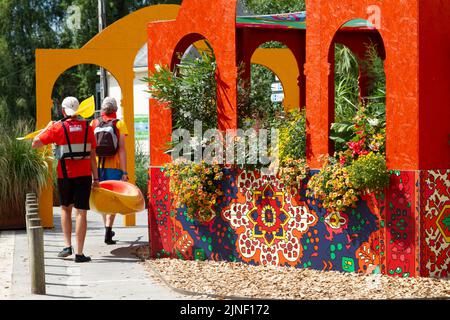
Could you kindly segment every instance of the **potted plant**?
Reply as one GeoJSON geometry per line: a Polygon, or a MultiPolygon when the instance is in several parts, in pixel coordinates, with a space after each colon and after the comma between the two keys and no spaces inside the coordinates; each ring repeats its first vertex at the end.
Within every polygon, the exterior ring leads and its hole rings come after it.
{"type": "Polygon", "coordinates": [[[0,181],[0,230],[11,229],[21,229],[25,227],[25,201],[27,193],[34,193],[39,194],[48,181],[49,177],[48,161],[49,157],[48,148],[45,151],[32,149],[30,142],[19,141],[15,138],[31,131],[26,123],[21,122],[14,128],[10,128],[5,125],[0,126],[0,170],[2,178],[0,181]]]}

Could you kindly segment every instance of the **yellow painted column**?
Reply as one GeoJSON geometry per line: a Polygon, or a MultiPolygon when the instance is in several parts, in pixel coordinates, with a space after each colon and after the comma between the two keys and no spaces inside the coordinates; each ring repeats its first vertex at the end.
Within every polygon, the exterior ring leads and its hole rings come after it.
{"type": "MultiPolygon", "coordinates": [[[[47,67],[50,62],[49,60],[41,55],[42,50],[36,50],[36,118],[36,128],[39,129],[44,128],[51,120],[51,109],[53,102],[51,98],[51,94],[53,87],[53,81],[44,81],[49,78],[47,67]]],[[[50,177],[46,186],[42,191],[39,198],[39,212],[42,226],[45,228],[54,228],[53,217],[53,196],[52,165],[52,161],[48,161],[48,165],[50,177]]]]}
{"type": "MultiPolygon", "coordinates": [[[[129,176],[129,183],[136,184],[135,163],[135,145],[134,110],[134,86],[134,72],[132,68],[130,68],[130,71],[127,71],[128,75],[123,78],[127,80],[124,82],[122,82],[124,86],[122,89],[122,97],[121,105],[123,109],[124,120],[127,126],[128,130],[128,136],[126,139],[127,169],[129,176]]],[[[124,216],[124,225],[127,227],[131,227],[136,226],[136,214],[132,214],[124,216]]]]}

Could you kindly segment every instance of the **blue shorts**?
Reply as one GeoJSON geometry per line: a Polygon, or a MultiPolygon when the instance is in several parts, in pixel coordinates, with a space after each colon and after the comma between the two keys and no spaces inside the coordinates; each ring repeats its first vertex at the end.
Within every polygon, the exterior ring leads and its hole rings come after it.
{"type": "Polygon", "coordinates": [[[121,180],[123,175],[123,171],[119,169],[113,169],[109,168],[101,169],[99,167],[98,171],[99,179],[100,181],[113,180],[121,180]]]}

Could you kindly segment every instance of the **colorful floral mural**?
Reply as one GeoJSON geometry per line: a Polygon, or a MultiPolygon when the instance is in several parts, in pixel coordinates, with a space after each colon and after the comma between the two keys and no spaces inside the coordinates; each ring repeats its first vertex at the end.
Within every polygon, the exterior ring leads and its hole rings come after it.
{"type": "Polygon", "coordinates": [[[381,260],[382,247],[384,240],[380,228],[382,207],[379,200],[373,196],[367,196],[356,208],[344,213],[327,213],[318,200],[306,198],[304,188],[299,191],[288,192],[281,182],[273,176],[265,176],[256,171],[241,171],[225,170],[224,178],[219,187],[224,191],[225,195],[217,201],[216,209],[217,215],[212,221],[203,224],[189,219],[184,208],[171,208],[168,181],[161,169],[153,168],[151,172],[151,201],[150,220],[154,230],[150,226],[150,238],[154,256],[159,257],[169,256],[184,259],[207,259],[245,262],[252,264],[275,265],[352,272],[378,273],[382,271],[381,260]]]}
{"type": "Polygon", "coordinates": [[[297,265],[303,254],[303,248],[299,240],[309,229],[317,223],[318,217],[314,212],[309,210],[306,204],[295,196],[284,190],[279,182],[275,177],[263,176],[256,172],[247,172],[243,171],[238,173],[238,191],[233,202],[222,212],[224,219],[229,222],[237,236],[236,249],[242,261],[275,265],[297,265]]]}
{"type": "Polygon", "coordinates": [[[170,202],[169,181],[160,168],[151,168],[150,243],[155,257],[172,257],[184,259],[239,261],[254,264],[288,266],[321,270],[335,270],[344,272],[379,273],[402,277],[421,276],[447,277],[450,263],[450,171],[437,171],[421,172],[420,179],[417,172],[393,172],[390,186],[385,194],[363,196],[357,207],[344,212],[336,213],[327,212],[318,200],[307,198],[304,188],[290,193],[276,177],[262,175],[256,171],[241,171],[225,170],[223,180],[218,187],[224,191],[224,196],[218,199],[216,207],[217,217],[204,224],[188,219],[185,208],[172,208],[170,202]],[[418,231],[420,222],[420,238],[418,231]]]}

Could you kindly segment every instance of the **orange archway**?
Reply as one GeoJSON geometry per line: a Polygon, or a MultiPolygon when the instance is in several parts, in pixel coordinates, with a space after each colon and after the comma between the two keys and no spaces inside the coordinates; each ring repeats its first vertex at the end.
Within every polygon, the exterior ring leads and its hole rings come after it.
{"type": "Polygon", "coordinates": [[[306,106],[299,106],[300,96],[300,90],[298,80],[300,73],[295,56],[289,48],[272,48],[268,49],[262,48],[258,48],[254,53],[251,59],[251,63],[261,65],[271,70],[279,78],[282,85],[285,96],[283,104],[286,111],[293,111],[306,106]]]}
{"type": "MultiPolygon", "coordinates": [[[[71,67],[81,64],[93,64],[101,66],[111,72],[120,84],[122,91],[122,97],[121,104],[123,109],[124,119],[129,128],[129,141],[134,141],[134,107],[133,84],[134,77],[133,64],[137,53],[147,41],[147,25],[149,21],[170,20],[177,18],[179,5],[154,5],[137,11],[125,17],[111,25],[80,49],[61,49],[57,50],[41,49],[36,50],[36,72],[37,128],[43,127],[51,120],[52,92],[54,84],[60,75],[71,67]]],[[[43,226],[47,228],[53,227],[53,188],[50,180],[40,198],[40,213],[43,226]]],[[[127,162],[129,167],[130,181],[135,182],[134,155],[135,157],[134,144],[129,143],[127,147],[127,162]]],[[[135,216],[126,216],[125,225],[130,226],[135,224],[135,216]]]]}

